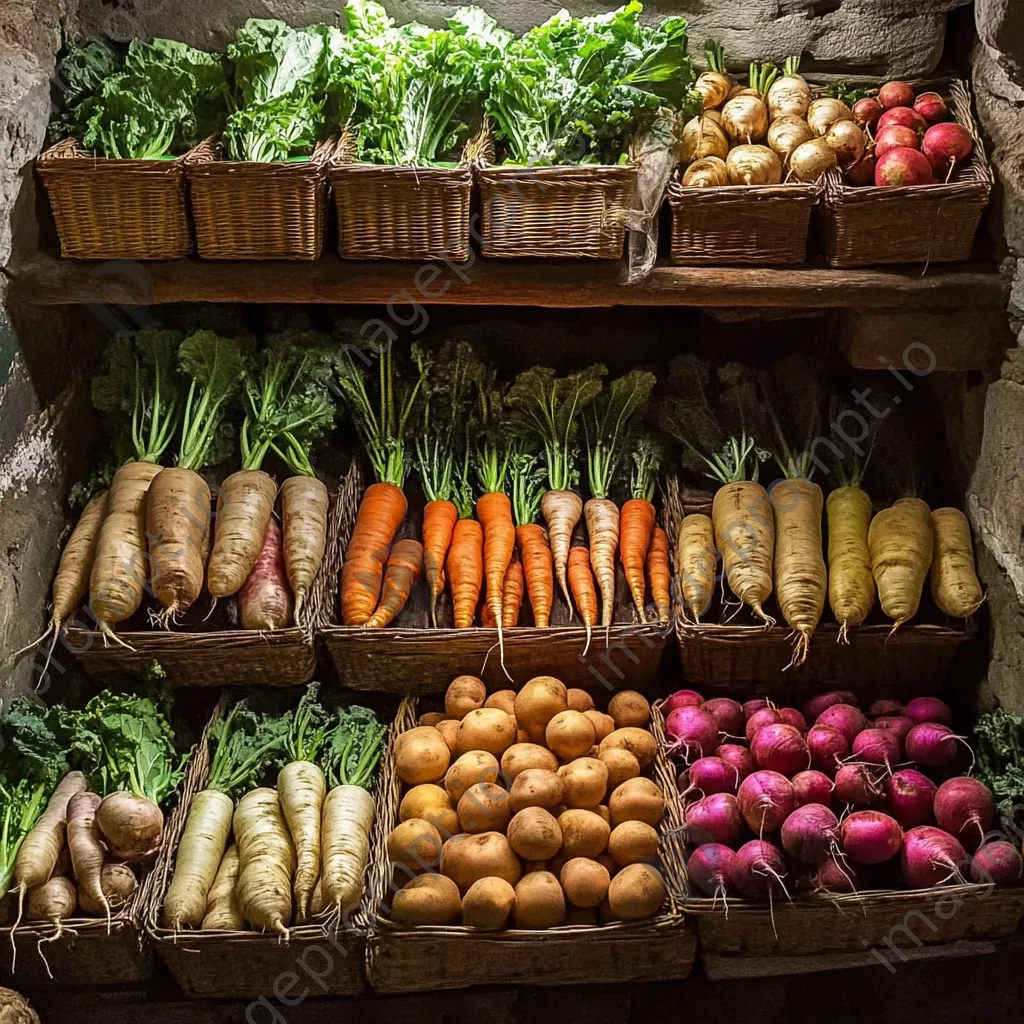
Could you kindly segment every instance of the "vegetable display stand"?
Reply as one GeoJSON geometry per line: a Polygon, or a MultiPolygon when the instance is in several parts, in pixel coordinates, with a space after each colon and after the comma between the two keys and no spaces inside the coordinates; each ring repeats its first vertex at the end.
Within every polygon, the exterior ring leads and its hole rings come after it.
{"type": "Polygon", "coordinates": [[[469,168],[383,166],[333,161],[329,174],[334,193],[338,228],[338,253],[345,260],[430,260],[463,263],[470,259],[470,214],[472,176],[469,168]]]}
{"type": "Polygon", "coordinates": [[[796,264],[805,262],[811,212],[821,196],[818,185],[792,184],[766,186],[728,185],[708,188],[683,186],[673,181],[666,192],[672,218],[670,257],[672,262],[679,265],[764,264],[796,264]]]}
{"type": "Polygon", "coordinates": [[[174,260],[195,251],[186,209],[185,157],[174,159],[124,160],[94,157],[83,151],[75,139],[66,139],[41,154],[35,166],[49,197],[59,235],[62,257],[87,260],[131,259],[138,260],[174,260]]]}
{"type": "Polygon", "coordinates": [[[828,264],[837,268],[882,264],[962,261],[971,258],[978,226],[990,199],[994,180],[972,112],[968,83],[958,80],[932,87],[945,95],[955,120],[969,131],[974,143],[972,155],[955,180],[945,184],[886,187],[850,187],[833,171],[827,178],[821,216],[828,264]]]}
{"type": "Polygon", "coordinates": [[[333,143],[320,143],[309,160],[260,163],[220,159],[216,146],[209,139],[192,151],[186,167],[199,256],[212,260],[316,260],[322,253],[327,212],[327,165],[333,151],[333,143]]]}
{"type": "Polygon", "coordinates": [[[481,250],[484,257],[503,259],[539,258],[592,259],[620,260],[623,256],[626,233],[625,218],[634,205],[637,172],[634,166],[585,165],[545,167],[494,167],[477,169],[481,207],[481,250]]]}
{"type": "MultiPolygon", "coordinates": [[[[600,926],[559,926],[544,931],[510,930],[483,933],[463,926],[399,927],[378,913],[368,941],[367,966],[369,983],[375,991],[391,993],[458,988],[494,984],[562,985],[684,979],[691,973],[697,947],[693,932],[679,911],[681,853],[674,830],[680,825],[681,804],[677,797],[670,767],[659,750],[656,763],[656,780],[669,796],[661,830],[663,872],[668,890],[667,902],[656,918],[636,923],[613,922],[600,926]]],[[[404,700],[390,734],[378,791],[378,809],[370,866],[371,906],[386,911],[393,893],[385,839],[397,823],[401,783],[396,771],[393,749],[396,737],[416,725],[416,700],[404,700]]]]}

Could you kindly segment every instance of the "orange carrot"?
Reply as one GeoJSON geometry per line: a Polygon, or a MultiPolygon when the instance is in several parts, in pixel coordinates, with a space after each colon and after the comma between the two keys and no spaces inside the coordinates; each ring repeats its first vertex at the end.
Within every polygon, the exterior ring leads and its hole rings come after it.
{"type": "Polygon", "coordinates": [[[517,535],[526,581],[527,590],[533,613],[534,625],[538,627],[547,627],[550,623],[550,615],[553,602],[554,578],[553,558],[544,530],[537,524],[531,523],[517,526],[517,535]]]}
{"type": "Polygon", "coordinates": [[[484,628],[496,628],[497,623],[494,618],[493,611],[490,606],[485,603],[481,610],[480,619],[480,625],[484,628]]]}
{"type": "Polygon", "coordinates": [[[511,502],[503,492],[489,491],[479,498],[476,504],[477,517],[483,529],[483,558],[486,587],[486,600],[492,611],[498,624],[500,643],[502,615],[502,594],[505,576],[515,545],[515,530],[513,525],[511,502]]]}
{"type": "Polygon", "coordinates": [[[474,519],[460,518],[455,525],[446,563],[446,571],[452,596],[455,628],[468,628],[473,626],[483,580],[483,537],[481,525],[474,519]]]}
{"type": "Polygon", "coordinates": [[[524,593],[524,575],[523,564],[518,557],[513,556],[506,572],[503,585],[502,602],[503,628],[511,628],[518,625],[524,593]]]}
{"type": "Polygon", "coordinates": [[[588,548],[583,546],[572,546],[568,552],[567,574],[574,601],[587,631],[587,650],[589,647],[592,627],[597,624],[598,610],[598,603],[596,587],[592,570],[588,548]]]}
{"type": "Polygon", "coordinates": [[[436,603],[445,586],[444,564],[452,541],[452,536],[458,517],[456,506],[451,500],[430,500],[424,508],[422,529],[425,573],[430,594],[430,604],[431,622],[436,628],[436,603]]]}
{"type": "Polygon", "coordinates": [[[644,621],[645,595],[644,568],[655,524],[656,511],[652,502],[639,498],[634,498],[627,501],[622,507],[620,515],[620,555],[627,580],[640,621],[644,621]]]}
{"type": "Polygon", "coordinates": [[[343,623],[350,626],[361,626],[367,623],[377,606],[385,564],[392,541],[407,511],[407,500],[402,489],[392,483],[375,483],[365,490],[351,538],[345,554],[341,575],[341,598],[343,623]]]}
{"type": "Polygon", "coordinates": [[[669,560],[669,548],[667,535],[663,529],[656,525],[653,530],[650,546],[647,556],[647,573],[653,599],[657,609],[659,623],[663,625],[669,623],[671,605],[670,592],[671,572],[669,560]]]}
{"type": "Polygon", "coordinates": [[[405,539],[397,542],[392,549],[387,562],[380,605],[366,623],[366,627],[379,627],[387,625],[396,618],[407,602],[416,581],[423,573],[423,547],[420,542],[413,539],[405,539]]]}

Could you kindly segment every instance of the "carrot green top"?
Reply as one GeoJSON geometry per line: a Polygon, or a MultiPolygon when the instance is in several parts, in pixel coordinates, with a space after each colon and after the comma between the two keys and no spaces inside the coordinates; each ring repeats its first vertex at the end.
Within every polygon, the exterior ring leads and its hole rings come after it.
{"type": "Polygon", "coordinates": [[[505,420],[505,409],[504,396],[492,370],[487,370],[477,381],[477,399],[478,439],[476,445],[476,461],[481,493],[504,493],[511,455],[511,445],[505,420]]]}
{"type": "Polygon", "coordinates": [[[528,525],[537,522],[545,489],[546,474],[536,455],[526,450],[520,442],[512,453],[510,463],[510,470],[512,482],[512,502],[516,526],[528,525]]]}
{"type": "Polygon", "coordinates": [[[632,453],[633,468],[631,474],[630,489],[632,498],[652,502],[655,490],[655,477],[660,464],[661,452],[654,440],[648,436],[643,436],[638,441],[632,453]]]}
{"type": "Polygon", "coordinates": [[[587,442],[590,491],[594,498],[607,498],[615,475],[630,439],[630,431],[637,416],[645,410],[656,380],[653,374],[638,369],[612,381],[608,390],[599,395],[584,417],[587,442]]]}

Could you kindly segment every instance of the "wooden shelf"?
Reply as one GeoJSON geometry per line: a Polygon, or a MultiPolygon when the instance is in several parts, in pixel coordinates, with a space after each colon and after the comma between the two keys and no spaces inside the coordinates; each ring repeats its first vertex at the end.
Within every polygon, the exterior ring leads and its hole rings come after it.
{"type": "Polygon", "coordinates": [[[1010,283],[992,264],[960,264],[910,268],[834,270],[809,264],[793,268],[683,267],[659,265],[645,282],[635,285],[626,284],[624,263],[497,262],[479,259],[468,265],[397,263],[347,263],[330,255],[314,262],[206,262],[194,258],[152,263],[127,261],[75,262],[44,254],[13,268],[13,287],[24,301],[41,305],[98,304],[137,305],[198,302],[382,304],[438,304],[589,308],[620,306],[677,306],[762,308],[943,310],[948,309],[1005,309],[1010,283]]]}

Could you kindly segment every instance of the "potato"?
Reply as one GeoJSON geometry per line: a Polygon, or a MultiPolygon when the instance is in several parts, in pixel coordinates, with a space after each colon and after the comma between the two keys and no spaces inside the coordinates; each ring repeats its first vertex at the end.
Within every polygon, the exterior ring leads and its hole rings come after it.
{"type": "Polygon", "coordinates": [[[545,731],[545,741],[548,748],[564,761],[571,761],[586,754],[594,743],[596,733],[593,725],[582,712],[568,710],[555,715],[548,724],[545,731]]]}
{"type": "Polygon", "coordinates": [[[602,804],[593,809],[605,822],[610,824],[610,814],[607,805],[602,804]]]}
{"type": "Polygon", "coordinates": [[[598,925],[598,915],[596,910],[592,908],[582,908],[569,905],[566,910],[566,916],[563,924],[569,925],[593,927],[598,925]]]}
{"type": "Polygon", "coordinates": [[[548,811],[539,807],[528,807],[516,813],[508,825],[507,834],[510,845],[519,856],[528,861],[545,861],[555,856],[562,847],[562,835],[557,819],[548,811]]]}
{"type": "Polygon", "coordinates": [[[458,757],[448,770],[444,778],[444,787],[451,801],[456,804],[471,787],[480,783],[498,783],[500,779],[500,768],[496,756],[485,751],[472,751],[458,757]]]}
{"type": "Polygon", "coordinates": [[[467,891],[462,900],[462,922],[465,926],[479,930],[492,931],[504,928],[516,903],[515,890],[506,880],[496,877],[487,877],[474,882],[467,891]]]}
{"type": "Polygon", "coordinates": [[[460,721],[453,719],[445,719],[439,723],[435,727],[448,747],[452,756],[458,756],[457,743],[458,732],[460,721]]]}
{"type": "Polygon", "coordinates": [[[597,907],[608,892],[610,881],[610,874],[606,867],[595,860],[583,857],[576,857],[567,861],[561,870],[560,881],[566,897],[576,907],[590,908],[597,907]]]}
{"type": "Polygon", "coordinates": [[[649,703],[643,695],[635,691],[626,690],[616,693],[611,699],[608,706],[608,713],[614,721],[617,728],[633,727],[647,729],[651,715],[651,708],[649,703]]]}
{"type": "Polygon", "coordinates": [[[458,831],[458,818],[446,791],[436,784],[422,784],[407,791],[401,801],[399,809],[399,820],[403,822],[412,818],[419,818],[432,823],[446,839],[458,831]]]}
{"type": "Polygon", "coordinates": [[[514,744],[517,732],[514,721],[508,714],[497,708],[480,708],[468,712],[459,725],[457,747],[460,753],[478,750],[484,750],[500,758],[507,749],[514,744]]]}
{"type": "Polygon", "coordinates": [[[478,835],[458,835],[448,840],[443,847],[440,870],[445,875],[453,880],[463,894],[473,883],[482,878],[493,876],[501,878],[514,885],[519,879],[522,871],[521,864],[505,836],[498,832],[489,832],[478,835]]]}
{"type": "Polygon", "coordinates": [[[561,924],[565,918],[566,911],[564,894],[558,879],[550,871],[537,871],[524,876],[515,887],[516,902],[514,915],[515,927],[519,929],[544,929],[561,924]]]}
{"type": "Polygon", "coordinates": [[[619,870],[619,867],[607,851],[599,856],[596,860],[599,864],[601,864],[608,870],[610,878],[613,878],[619,870]]]}
{"type": "Polygon", "coordinates": [[[617,825],[611,832],[608,844],[608,851],[615,863],[621,867],[641,861],[653,860],[657,857],[659,846],[659,838],[656,829],[644,821],[630,820],[617,825]]]}
{"type": "Polygon", "coordinates": [[[488,696],[483,706],[486,708],[497,708],[504,711],[514,718],[515,716],[514,705],[516,694],[514,690],[507,689],[498,691],[488,696]]]}
{"type": "Polygon", "coordinates": [[[388,836],[386,846],[388,858],[393,863],[406,866],[412,870],[426,870],[437,865],[440,860],[443,842],[438,830],[429,822],[420,818],[412,818],[398,824],[388,836]]]}
{"type": "Polygon", "coordinates": [[[575,857],[597,857],[606,849],[610,831],[609,824],[598,814],[588,810],[578,809],[571,809],[563,812],[558,819],[563,839],[563,854],[568,859],[575,857]]]}
{"type": "Polygon", "coordinates": [[[625,748],[614,747],[604,750],[599,750],[598,759],[607,766],[609,771],[608,790],[613,791],[623,782],[640,774],[640,764],[636,757],[625,748]]]}
{"type": "Polygon", "coordinates": [[[427,712],[420,715],[418,719],[417,724],[422,727],[434,727],[446,718],[445,712],[427,712]]]}
{"type": "Polygon", "coordinates": [[[396,771],[401,781],[411,786],[439,781],[443,777],[449,766],[451,754],[447,746],[436,728],[421,726],[409,730],[399,735],[395,741],[394,754],[396,771]]]}
{"type": "Polygon", "coordinates": [[[563,802],[565,789],[564,782],[559,774],[547,769],[531,768],[523,771],[513,781],[510,791],[510,804],[513,814],[517,813],[527,807],[541,807],[550,811],[557,809],[563,802]]]}
{"type": "Polygon", "coordinates": [[[428,873],[412,879],[394,895],[391,910],[391,920],[399,924],[410,927],[422,925],[447,925],[457,920],[460,912],[460,897],[456,885],[449,878],[433,873],[428,873]]]}
{"type": "Polygon", "coordinates": [[[594,709],[595,705],[592,697],[584,690],[577,688],[571,688],[567,690],[567,706],[569,710],[574,710],[584,713],[594,709]]]}
{"type": "Polygon", "coordinates": [[[508,791],[494,783],[479,783],[469,788],[458,802],[458,818],[464,832],[474,834],[489,832],[504,831],[511,817],[508,791]]]}
{"type": "Polygon", "coordinates": [[[607,714],[594,710],[588,710],[583,712],[595,729],[596,741],[599,745],[603,739],[615,730],[615,724],[613,719],[607,714]]]}
{"type": "Polygon", "coordinates": [[[557,774],[562,778],[564,786],[564,803],[567,808],[577,808],[594,809],[604,800],[607,788],[609,774],[607,766],[599,760],[589,757],[581,757],[560,768],[557,774]]]}
{"type": "Polygon", "coordinates": [[[647,730],[631,727],[617,729],[600,742],[599,755],[606,750],[617,748],[625,749],[632,753],[637,759],[641,768],[645,767],[653,761],[656,750],[656,742],[654,736],[647,730]]]}
{"type": "Polygon", "coordinates": [[[445,711],[447,717],[457,720],[461,720],[471,711],[483,707],[487,696],[485,684],[478,678],[468,675],[462,675],[452,681],[445,694],[445,711]]]}
{"type": "Polygon", "coordinates": [[[642,777],[637,777],[626,781],[614,790],[608,800],[608,806],[611,825],[616,826],[626,821],[642,821],[652,826],[656,826],[663,816],[665,808],[665,799],[660,789],[652,780],[642,777]]]}
{"type": "Polygon", "coordinates": [[[624,868],[612,879],[608,892],[608,900],[611,913],[617,918],[625,921],[646,919],[655,915],[663,904],[666,894],[666,887],[661,873],[649,864],[635,863],[624,868]]]}
{"type": "Polygon", "coordinates": [[[543,741],[547,725],[555,715],[567,710],[567,690],[559,680],[549,676],[540,676],[531,680],[520,690],[515,699],[514,708],[515,716],[520,728],[527,732],[533,742],[539,743],[543,741]]]}
{"type": "Polygon", "coordinates": [[[553,753],[544,747],[534,743],[515,743],[507,749],[501,757],[501,771],[510,786],[522,772],[529,769],[542,769],[554,772],[559,767],[557,759],[553,753]]]}

